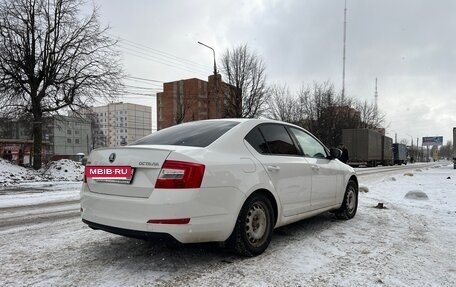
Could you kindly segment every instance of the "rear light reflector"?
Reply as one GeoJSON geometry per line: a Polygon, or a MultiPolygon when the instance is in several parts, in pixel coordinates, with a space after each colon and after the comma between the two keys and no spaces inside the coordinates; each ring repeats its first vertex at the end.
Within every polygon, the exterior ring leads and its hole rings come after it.
{"type": "Polygon", "coordinates": [[[181,218],[179,219],[154,219],[148,220],[147,224],[148,223],[157,224],[187,224],[190,222],[190,218],[181,218]]]}
{"type": "Polygon", "coordinates": [[[184,188],[199,188],[201,185],[205,169],[205,166],[202,164],[178,161],[166,160],[163,165],[158,178],[156,182],[155,188],[175,189],[184,188]]]}

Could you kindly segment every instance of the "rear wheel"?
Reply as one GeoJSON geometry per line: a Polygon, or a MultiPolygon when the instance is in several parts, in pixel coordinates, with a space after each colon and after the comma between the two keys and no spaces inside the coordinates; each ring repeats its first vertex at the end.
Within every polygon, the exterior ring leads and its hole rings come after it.
{"type": "Polygon", "coordinates": [[[347,185],[345,193],[343,202],[339,210],[336,212],[336,216],[341,219],[350,219],[354,217],[357,211],[358,201],[358,187],[356,183],[354,181],[350,180],[347,185]]]}
{"type": "Polygon", "coordinates": [[[265,251],[271,241],[274,224],[274,218],[272,206],[270,201],[264,194],[254,194],[245,202],[238,216],[234,230],[228,241],[229,246],[235,250],[239,254],[251,257],[258,255],[265,251]]]}

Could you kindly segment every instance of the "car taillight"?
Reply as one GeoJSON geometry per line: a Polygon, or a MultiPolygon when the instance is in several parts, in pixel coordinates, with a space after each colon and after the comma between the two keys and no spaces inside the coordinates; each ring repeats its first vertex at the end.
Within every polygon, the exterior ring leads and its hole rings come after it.
{"type": "Polygon", "coordinates": [[[205,166],[202,164],[193,163],[178,161],[166,160],[163,165],[158,178],[156,182],[155,188],[177,189],[178,188],[199,188],[201,185],[205,169],[205,166]]]}

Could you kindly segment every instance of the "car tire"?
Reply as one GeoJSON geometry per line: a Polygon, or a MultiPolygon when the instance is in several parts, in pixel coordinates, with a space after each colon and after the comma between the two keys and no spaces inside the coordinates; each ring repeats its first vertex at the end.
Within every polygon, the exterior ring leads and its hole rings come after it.
{"type": "Polygon", "coordinates": [[[270,200],[264,194],[254,194],[247,199],[242,208],[238,216],[233,232],[227,242],[229,247],[239,254],[250,257],[258,255],[264,252],[270,243],[272,237],[274,225],[274,214],[270,200]]]}
{"type": "Polygon", "coordinates": [[[350,180],[347,185],[343,201],[341,207],[337,210],[336,214],[337,218],[347,220],[352,218],[356,215],[358,204],[358,187],[356,183],[354,181],[350,180]]]}

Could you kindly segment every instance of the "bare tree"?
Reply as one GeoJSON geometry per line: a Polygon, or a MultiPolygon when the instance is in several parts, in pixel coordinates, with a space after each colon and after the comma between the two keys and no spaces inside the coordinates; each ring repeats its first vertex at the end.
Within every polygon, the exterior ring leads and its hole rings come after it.
{"type": "Polygon", "coordinates": [[[116,43],[106,35],[106,28],[102,28],[99,23],[96,8],[86,17],[79,17],[80,9],[84,4],[82,0],[0,0],[0,79],[2,83],[0,90],[0,105],[4,114],[31,114],[33,118],[33,136],[34,140],[33,155],[33,166],[36,170],[41,167],[42,121],[45,116],[57,113],[61,109],[77,110],[92,103],[98,98],[104,97],[108,98],[116,92],[120,84],[121,69],[118,63],[118,54],[114,48],[116,43]]]}
{"type": "Polygon", "coordinates": [[[229,84],[235,87],[235,89],[229,89],[230,93],[227,97],[225,103],[225,117],[250,118],[254,118],[262,115],[265,111],[267,100],[267,92],[265,66],[261,58],[256,54],[249,51],[247,45],[242,45],[226,51],[222,58],[223,71],[229,84]]]}
{"type": "Polygon", "coordinates": [[[301,108],[298,97],[292,95],[289,90],[286,84],[274,84],[268,89],[269,93],[269,105],[268,112],[267,116],[272,119],[279,120],[286,122],[293,123],[299,123],[302,119],[302,113],[301,108]]]}
{"type": "Polygon", "coordinates": [[[453,156],[453,145],[452,141],[447,141],[446,145],[442,145],[439,150],[439,154],[440,156],[451,160],[453,156]]]}
{"type": "Polygon", "coordinates": [[[398,142],[401,144],[407,145],[408,144],[408,140],[405,138],[402,139],[398,142]]]}
{"type": "Polygon", "coordinates": [[[174,117],[175,124],[179,124],[183,123],[189,106],[187,105],[187,101],[185,101],[184,97],[182,97],[179,95],[176,102],[176,109],[174,117]]]}
{"type": "Polygon", "coordinates": [[[353,108],[354,102],[351,98],[347,97],[342,98],[341,95],[337,95],[333,85],[328,82],[319,83],[315,82],[312,86],[303,86],[299,92],[299,104],[302,115],[302,119],[298,124],[307,129],[315,135],[324,143],[329,146],[337,146],[341,141],[343,129],[354,128],[358,128],[360,120],[359,112],[353,108]]]}
{"type": "Polygon", "coordinates": [[[177,87],[177,91],[175,95],[176,99],[175,101],[175,105],[174,120],[175,124],[180,124],[192,117],[194,121],[194,115],[189,115],[192,111],[191,107],[192,107],[195,101],[193,100],[194,98],[189,95],[184,95],[183,81],[179,81],[177,87]]]}
{"type": "Polygon", "coordinates": [[[89,119],[90,120],[91,130],[91,150],[94,149],[107,146],[107,138],[105,134],[103,133],[102,129],[102,125],[99,123],[97,115],[92,111],[88,110],[85,117],[89,119]]]}
{"type": "Polygon", "coordinates": [[[384,124],[385,118],[385,114],[380,111],[376,108],[374,104],[371,104],[366,101],[362,102],[359,102],[355,104],[355,108],[359,111],[360,115],[361,122],[360,123],[360,128],[378,129],[379,128],[384,124]]]}
{"type": "Polygon", "coordinates": [[[317,83],[315,82],[312,87],[307,86],[303,86],[299,92],[299,100],[304,116],[301,126],[306,128],[326,144],[329,145],[334,145],[333,142],[334,132],[337,128],[336,125],[339,120],[335,112],[338,104],[333,85],[328,82],[322,83],[317,83]]]}

